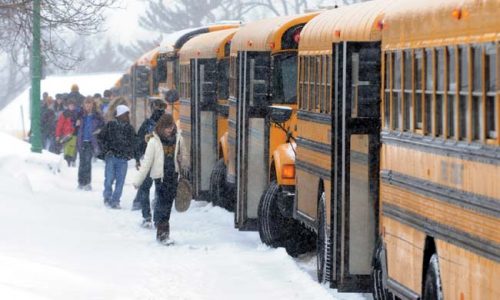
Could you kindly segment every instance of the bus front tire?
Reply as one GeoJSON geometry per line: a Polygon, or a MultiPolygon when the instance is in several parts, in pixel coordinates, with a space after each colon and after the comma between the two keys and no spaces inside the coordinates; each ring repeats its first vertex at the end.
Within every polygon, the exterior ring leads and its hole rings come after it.
{"type": "Polygon", "coordinates": [[[422,300],[442,300],[443,296],[441,282],[440,278],[438,254],[433,254],[430,259],[427,270],[425,280],[422,300]]]}
{"type": "Polygon", "coordinates": [[[225,207],[227,201],[225,197],[226,191],[225,187],[226,167],[222,158],[216,164],[213,169],[210,178],[210,199],[215,207],[216,206],[225,207]]]}
{"type": "Polygon", "coordinates": [[[318,282],[323,283],[330,281],[330,240],[330,236],[329,232],[327,228],[326,211],[326,197],[323,191],[318,202],[317,212],[318,220],[318,224],[317,245],[316,249],[317,263],[317,276],[318,282]]]}
{"type": "Polygon", "coordinates": [[[372,272],[371,272],[373,288],[373,296],[374,300],[393,300],[393,295],[388,290],[385,285],[384,279],[386,270],[385,263],[385,252],[382,245],[382,239],[379,239],[378,245],[377,245],[372,263],[372,272]]]}
{"type": "Polygon", "coordinates": [[[286,235],[286,220],[281,214],[277,203],[278,199],[279,186],[276,181],[272,181],[262,195],[258,207],[258,229],[260,238],[263,243],[272,247],[280,247],[284,246],[286,235]]]}

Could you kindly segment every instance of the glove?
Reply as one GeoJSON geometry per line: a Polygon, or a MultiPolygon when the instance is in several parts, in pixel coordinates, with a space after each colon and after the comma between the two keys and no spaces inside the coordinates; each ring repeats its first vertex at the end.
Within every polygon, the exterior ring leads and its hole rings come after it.
{"type": "Polygon", "coordinates": [[[141,166],[140,161],[137,161],[135,166],[137,171],[139,171],[141,166]]]}

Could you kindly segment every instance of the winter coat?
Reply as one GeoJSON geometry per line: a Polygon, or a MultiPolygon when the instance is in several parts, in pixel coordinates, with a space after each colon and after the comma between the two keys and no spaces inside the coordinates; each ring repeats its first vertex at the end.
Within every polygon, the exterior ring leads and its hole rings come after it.
{"type": "MultiPolygon", "coordinates": [[[[135,157],[136,141],[137,138],[134,129],[130,123],[114,120],[107,123],[100,132],[97,137],[99,146],[101,152],[101,156],[111,155],[123,159],[129,160],[135,157]]],[[[136,161],[140,159],[136,157],[136,161]]]]}
{"type": "Polygon", "coordinates": [[[163,111],[155,110],[150,118],[146,119],[141,125],[138,131],[138,140],[137,147],[136,151],[137,151],[136,155],[139,157],[143,156],[145,152],[147,144],[146,140],[146,136],[150,135],[153,131],[156,125],[156,123],[160,118],[164,112],[163,111]]]}
{"type": "Polygon", "coordinates": [[[75,133],[76,112],[67,110],[60,115],[56,125],[55,135],[58,139],[59,138],[71,135],[75,133]]]}
{"type": "Polygon", "coordinates": [[[83,102],[85,99],[85,97],[81,94],[78,92],[70,92],[67,97],[67,100],[71,100],[70,99],[74,100],[77,107],[80,108],[83,106],[83,102]]]}
{"type": "MultiPolygon", "coordinates": [[[[91,128],[92,134],[90,141],[95,154],[96,153],[97,153],[99,148],[98,146],[97,135],[101,129],[104,125],[104,120],[101,114],[95,112],[92,116],[92,121],[91,119],[92,124],[91,128]]],[[[84,128],[85,126],[84,121],[85,123],[85,117],[87,116],[86,114],[79,118],[80,122],[80,130],[78,131],[77,138],[77,146],[79,152],[83,143],[84,128]]]]}
{"type": "Polygon", "coordinates": [[[48,105],[43,105],[41,109],[41,134],[43,139],[50,138],[48,137],[53,137],[55,133],[56,123],[56,114],[52,108],[47,106],[48,105]]]}
{"type": "MultiPolygon", "coordinates": [[[[163,145],[158,135],[154,131],[152,136],[148,141],[143,161],[138,174],[133,183],[137,187],[141,185],[149,172],[151,179],[163,179],[164,175],[164,154],[163,145]]],[[[178,131],[176,137],[176,147],[174,155],[175,171],[179,174],[182,164],[187,162],[188,156],[187,150],[182,137],[178,131]]]]}

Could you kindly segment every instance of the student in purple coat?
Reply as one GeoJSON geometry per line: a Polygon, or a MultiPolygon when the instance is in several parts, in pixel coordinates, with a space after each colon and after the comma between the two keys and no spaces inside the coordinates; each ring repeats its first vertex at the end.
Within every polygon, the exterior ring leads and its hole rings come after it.
{"type": "Polygon", "coordinates": [[[94,99],[89,96],[83,101],[83,112],[80,117],[78,122],[80,129],[77,136],[77,145],[80,156],[80,159],[78,173],[78,189],[91,190],[91,172],[92,158],[98,151],[97,135],[104,125],[104,120],[101,114],[99,113],[94,99]]]}

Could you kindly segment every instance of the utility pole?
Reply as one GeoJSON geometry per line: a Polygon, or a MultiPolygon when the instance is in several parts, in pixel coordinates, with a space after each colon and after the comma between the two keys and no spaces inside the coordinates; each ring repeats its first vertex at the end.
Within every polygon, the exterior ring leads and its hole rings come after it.
{"type": "Polygon", "coordinates": [[[40,41],[41,37],[40,22],[40,8],[41,10],[40,0],[33,0],[33,39],[32,44],[31,67],[31,76],[32,78],[31,91],[31,151],[34,152],[41,153],[42,149],[40,114],[40,92],[41,70],[41,50],[40,41]]]}

